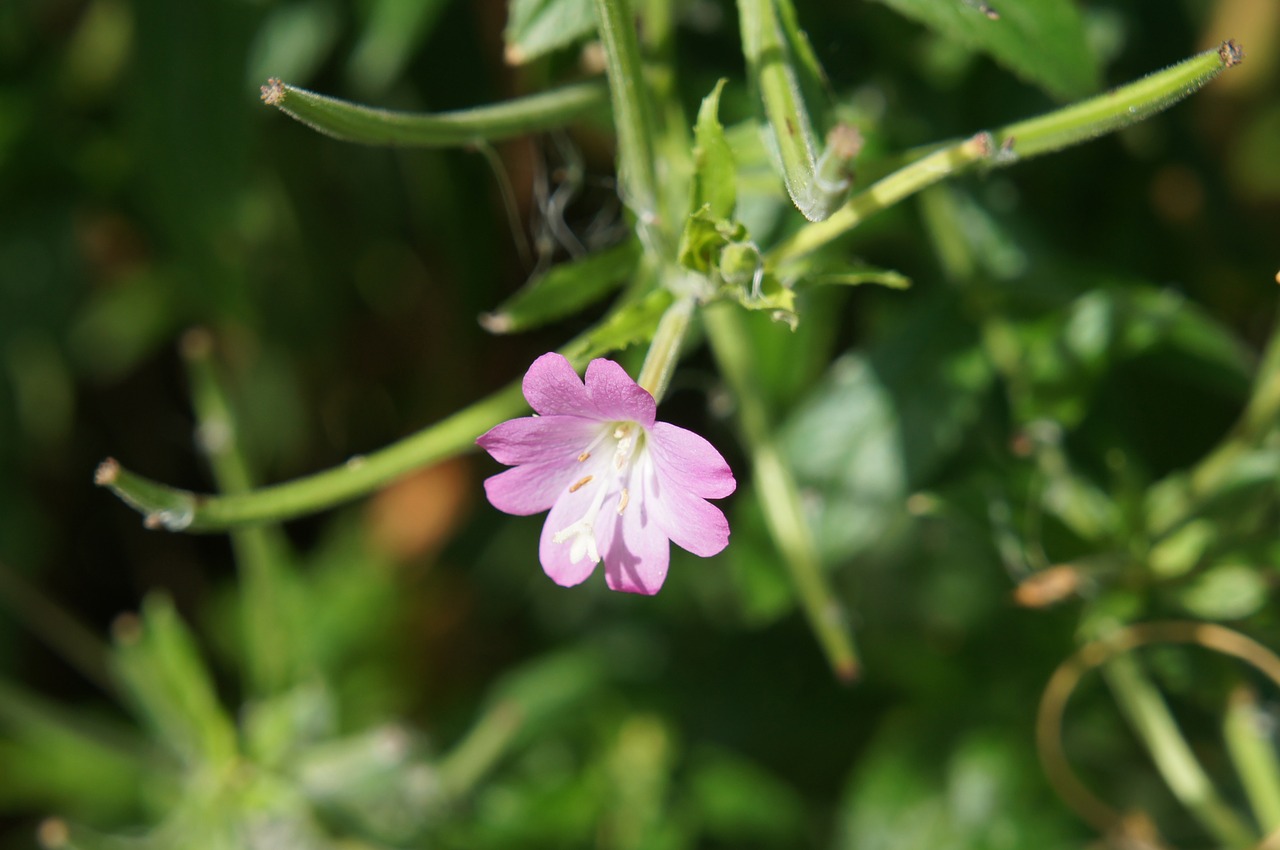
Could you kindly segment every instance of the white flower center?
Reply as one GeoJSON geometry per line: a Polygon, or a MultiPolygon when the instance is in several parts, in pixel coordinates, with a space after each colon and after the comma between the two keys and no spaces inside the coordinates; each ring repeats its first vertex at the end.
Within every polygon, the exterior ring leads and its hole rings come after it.
{"type": "Polygon", "coordinates": [[[597,450],[607,450],[612,442],[612,461],[592,464],[591,471],[573,482],[567,490],[571,495],[585,488],[593,493],[586,510],[581,517],[553,535],[553,543],[570,543],[570,561],[576,565],[585,557],[598,564],[601,559],[596,542],[595,523],[610,493],[618,491],[616,511],[620,516],[630,501],[629,489],[625,486],[632,465],[643,452],[644,440],[644,429],[633,421],[613,423],[602,430],[598,437],[577,456],[577,463],[585,465],[597,450]]]}

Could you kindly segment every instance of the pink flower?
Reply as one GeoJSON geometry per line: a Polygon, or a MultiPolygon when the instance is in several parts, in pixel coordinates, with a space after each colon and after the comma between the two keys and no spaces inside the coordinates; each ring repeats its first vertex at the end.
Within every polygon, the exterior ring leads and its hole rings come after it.
{"type": "Polygon", "coordinates": [[[584,385],[564,356],[549,352],[533,362],[523,381],[523,393],[537,415],[502,422],[476,441],[500,463],[514,467],[485,480],[487,498],[499,510],[516,515],[531,515],[550,509],[540,539],[539,556],[545,572],[558,584],[571,587],[584,581],[602,559],[610,589],[654,595],[662,586],[669,566],[669,541],[703,558],[716,554],[728,544],[729,528],[723,513],[705,499],[726,497],[737,485],[727,463],[711,444],[693,432],[656,420],[656,402],[649,392],[638,386],[617,363],[599,358],[588,365],[584,385]]]}

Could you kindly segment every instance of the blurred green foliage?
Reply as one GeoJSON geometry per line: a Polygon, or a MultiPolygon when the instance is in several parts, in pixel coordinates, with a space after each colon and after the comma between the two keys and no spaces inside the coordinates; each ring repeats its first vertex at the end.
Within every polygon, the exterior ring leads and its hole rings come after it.
{"type": "MultiPolygon", "coordinates": [[[[259,105],[266,76],[386,107],[439,111],[493,102],[585,73],[588,3],[399,0],[19,0],[0,5],[0,600],[0,845],[105,848],[695,847],[974,848],[1082,846],[1095,834],[1053,795],[1032,748],[1035,710],[1052,669],[1111,624],[1186,617],[1227,622],[1274,647],[1280,420],[1262,417],[1280,365],[1260,359],[1271,334],[1280,214],[1279,15],[1270,3],[996,2],[1013,35],[996,39],[974,3],[795,3],[796,19],[828,77],[831,111],[863,132],[860,182],[887,169],[893,153],[1019,119],[1237,37],[1248,61],[1177,109],[1082,148],[941,186],[868,222],[814,263],[818,272],[896,269],[913,287],[797,288],[795,331],[761,313],[746,317],[760,368],[755,379],[803,492],[833,583],[855,621],[865,674],[851,689],[833,682],[796,607],[749,481],[727,505],[734,536],[725,555],[707,562],[674,551],[670,582],[656,600],[609,594],[596,581],[568,592],[544,580],[535,555],[540,518],[502,518],[482,503],[478,483],[491,465],[460,460],[417,474],[360,506],[226,540],[154,533],[89,482],[96,462],[110,453],[157,478],[208,491],[235,486],[203,454],[221,433],[253,481],[279,481],[381,446],[507,383],[587,320],[513,337],[490,337],[475,319],[500,307],[558,319],[566,306],[515,293],[535,275],[562,287],[604,267],[599,295],[636,261],[620,225],[608,128],[595,122],[478,152],[385,150],[338,144],[259,105]],[[209,329],[213,370],[201,378],[177,350],[191,326],[209,329]],[[1072,581],[1059,600],[1026,589],[1056,566],[1072,581]]],[[[703,98],[727,77],[718,112],[739,163],[736,216],[763,245],[794,229],[793,211],[755,131],[732,3],[639,1],[642,16],[675,9],[675,92],[691,129],[703,98]]],[[[1072,699],[1065,741],[1079,771],[1116,809],[1145,808],[1173,843],[1204,845],[1203,829],[1177,806],[1096,676],[1072,699]]],[[[1263,679],[1236,662],[1184,647],[1141,654],[1223,797],[1245,807],[1219,732],[1229,693],[1263,679]]],[[[722,385],[700,351],[680,368],[663,417],[698,428],[741,468],[722,385]]]]}

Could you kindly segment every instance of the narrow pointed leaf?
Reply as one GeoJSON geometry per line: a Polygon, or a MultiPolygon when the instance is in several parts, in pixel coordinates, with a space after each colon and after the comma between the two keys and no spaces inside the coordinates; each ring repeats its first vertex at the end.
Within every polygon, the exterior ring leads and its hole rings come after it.
{"type": "Polygon", "coordinates": [[[494,311],[481,317],[480,322],[485,329],[496,334],[514,333],[542,326],[574,314],[603,298],[623,284],[633,274],[640,257],[639,243],[633,239],[615,247],[555,266],[532,280],[494,311]]]}
{"type": "Polygon", "coordinates": [[[511,64],[523,64],[560,48],[568,46],[594,32],[596,23],[591,0],[511,0],[505,32],[506,60],[511,64]]]}

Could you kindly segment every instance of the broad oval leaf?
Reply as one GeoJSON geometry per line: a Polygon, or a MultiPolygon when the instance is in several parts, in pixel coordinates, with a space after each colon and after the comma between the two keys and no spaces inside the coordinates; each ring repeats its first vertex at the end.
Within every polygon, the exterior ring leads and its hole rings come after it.
{"type": "Polygon", "coordinates": [[[1083,21],[1074,0],[997,0],[992,5],[999,17],[991,18],[978,4],[959,0],[877,0],[904,16],[920,22],[944,37],[985,53],[1016,74],[1060,99],[1079,98],[1098,89],[1100,76],[1097,60],[1088,46],[1083,21]]]}

